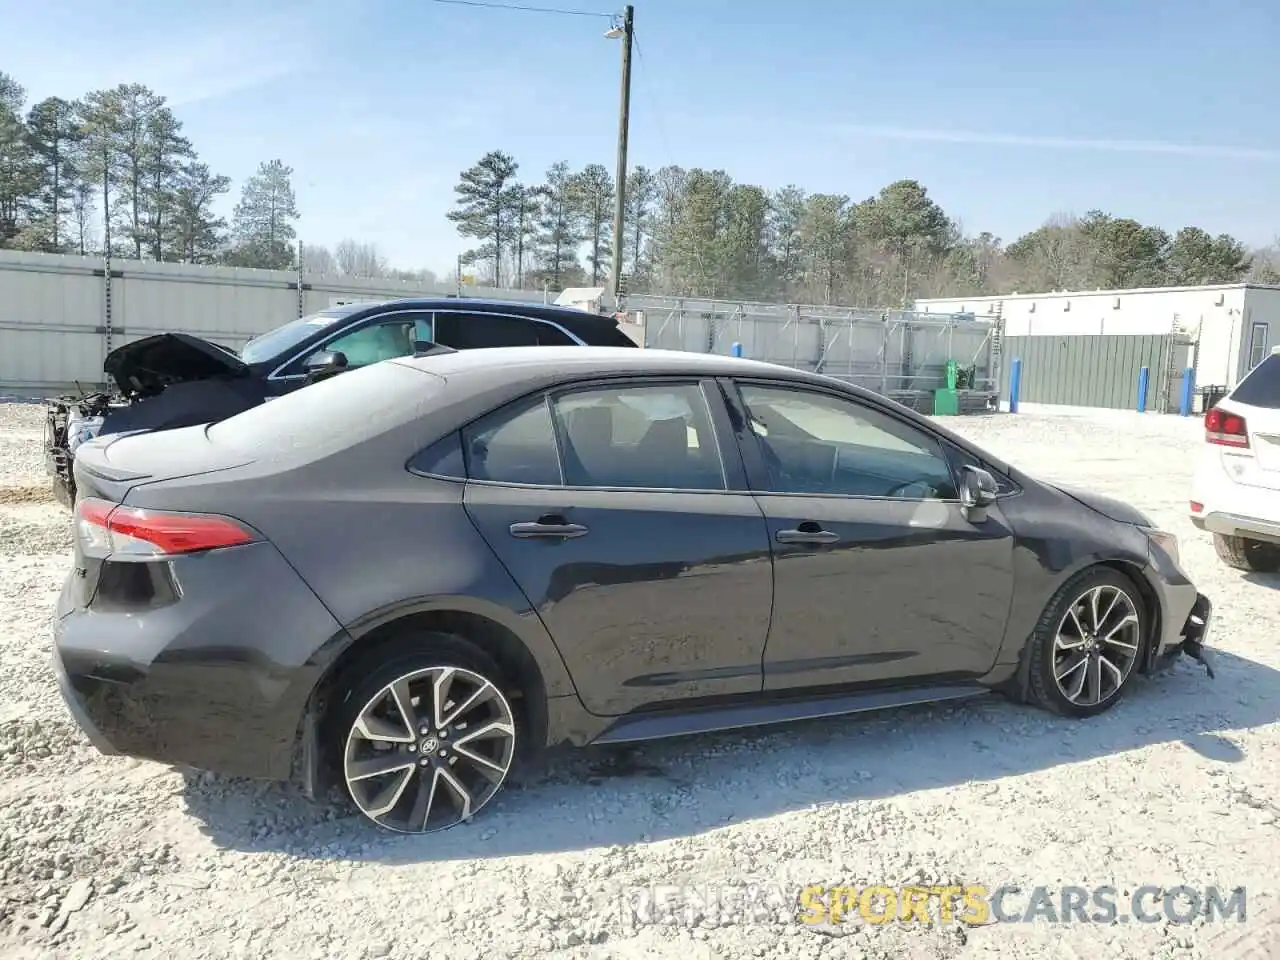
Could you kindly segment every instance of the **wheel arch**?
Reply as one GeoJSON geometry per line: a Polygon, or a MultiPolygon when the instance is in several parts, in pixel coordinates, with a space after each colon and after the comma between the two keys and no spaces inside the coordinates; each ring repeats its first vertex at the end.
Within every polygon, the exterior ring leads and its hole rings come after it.
{"type": "Polygon", "coordinates": [[[361,618],[329,641],[313,660],[321,671],[308,696],[297,739],[295,770],[309,795],[316,796],[331,784],[333,772],[325,752],[324,724],[334,705],[333,697],[342,678],[362,662],[403,641],[407,631],[448,633],[462,638],[494,660],[502,674],[504,693],[512,698],[529,733],[523,740],[533,750],[546,744],[549,727],[548,700],[577,693],[562,658],[534,612],[522,616],[472,597],[431,597],[394,604],[361,618]]]}
{"type": "MultiPolygon", "coordinates": [[[[1129,581],[1137,592],[1147,617],[1147,623],[1142,632],[1141,642],[1143,646],[1136,666],[1144,673],[1149,673],[1153,667],[1156,653],[1159,647],[1158,639],[1161,635],[1163,613],[1159,597],[1145,563],[1128,556],[1118,555],[1095,555],[1081,558],[1078,562],[1060,571],[1043,601],[1042,608],[1048,604],[1063,585],[1086,571],[1099,568],[1114,571],[1129,581]]],[[[1012,693],[1018,702],[1027,702],[1030,696],[1030,652],[1035,636],[1029,632],[1020,645],[1016,670],[1012,683],[1007,683],[1001,688],[1012,693]]]]}
{"type": "Polygon", "coordinates": [[[1126,559],[1112,559],[1099,562],[1096,566],[1113,569],[1132,583],[1143,605],[1143,611],[1147,616],[1141,638],[1143,647],[1137,664],[1143,673],[1149,673],[1153,666],[1163,628],[1163,609],[1157,592],[1145,565],[1126,559]]]}

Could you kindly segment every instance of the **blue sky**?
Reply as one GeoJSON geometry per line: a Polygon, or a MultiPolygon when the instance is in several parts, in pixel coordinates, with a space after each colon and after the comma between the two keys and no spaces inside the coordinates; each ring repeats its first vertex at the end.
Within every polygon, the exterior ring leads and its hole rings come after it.
{"type": "MultiPolygon", "coordinates": [[[[863,199],[896,178],[918,178],[969,232],[989,230],[1009,242],[1056,211],[1106,210],[1173,229],[1190,223],[1261,245],[1280,235],[1280,129],[1273,123],[1279,79],[1280,5],[1271,0],[1131,0],[1068,2],[916,0],[910,3],[820,0],[639,0],[630,156],[633,164],[722,167],[738,180],[773,188],[789,184],[863,199]]],[[[447,271],[466,244],[445,218],[458,172],[495,147],[513,153],[532,182],[555,160],[615,165],[620,45],[604,38],[611,0],[513,0],[602,13],[600,18],[539,15],[413,0],[185,3],[0,0],[0,64],[37,98],[137,80],[168,96],[203,158],[239,183],[263,160],[278,157],[294,167],[302,240],[332,244],[346,236],[375,242],[396,265],[447,271]]]]}

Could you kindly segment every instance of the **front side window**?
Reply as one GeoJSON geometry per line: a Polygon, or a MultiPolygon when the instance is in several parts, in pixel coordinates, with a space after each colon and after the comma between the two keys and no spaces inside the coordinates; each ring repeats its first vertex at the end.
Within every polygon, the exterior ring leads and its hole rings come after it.
{"type": "Polygon", "coordinates": [[[739,387],[752,432],[758,442],[767,470],[768,492],[925,500],[957,499],[952,471],[937,441],[929,435],[869,407],[811,390],[744,384],[739,387]]]}
{"type": "Polygon", "coordinates": [[[563,481],[551,416],[545,397],[541,396],[499,410],[477,422],[463,432],[463,440],[468,479],[506,483],[557,486],[563,481]]]}
{"type": "Polygon", "coordinates": [[[950,443],[944,443],[943,447],[951,463],[955,475],[958,476],[964,466],[974,466],[988,471],[996,481],[998,494],[1003,495],[1018,492],[1018,488],[1010,479],[972,455],[950,443]]]}
{"type": "Polygon", "coordinates": [[[418,328],[414,315],[402,315],[382,322],[376,322],[331,340],[321,348],[326,351],[340,352],[346,356],[349,368],[363,367],[384,360],[413,355],[415,342],[418,338],[418,328]]]}
{"type": "Polygon", "coordinates": [[[712,490],[726,489],[725,474],[705,397],[698,383],[594,387],[557,395],[552,404],[562,444],[565,481],[568,486],[712,490]]]}

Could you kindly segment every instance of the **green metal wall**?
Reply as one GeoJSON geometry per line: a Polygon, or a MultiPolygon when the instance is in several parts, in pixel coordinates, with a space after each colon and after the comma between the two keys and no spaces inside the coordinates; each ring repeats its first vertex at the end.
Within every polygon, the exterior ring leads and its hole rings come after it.
{"type": "Polygon", "coordinates": [[[1005,337],[1003,349],[1001,399],[1007,401],[1013,359],[1021,359],[1020,402],[1136,410],[1139,372],[1144,365],[1150,368],[1147,409],[1155,411],[1177,411],[1180,396],[1182,368],[1187,364],[1188,346],[1176,343],[1169,335],[1073,335],[1005,337]],[[1169,378],[1170,351],[1174,351],[1175,375],[1169,378]]]}

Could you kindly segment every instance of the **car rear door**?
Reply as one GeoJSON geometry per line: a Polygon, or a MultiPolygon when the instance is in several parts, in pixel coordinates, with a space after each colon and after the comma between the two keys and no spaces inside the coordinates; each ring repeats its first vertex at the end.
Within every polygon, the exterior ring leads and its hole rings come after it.
{"type": "Polygon", "coordinates": [[[587,710],[609,717],[681,700],[760,692],[761,658],[772,606],[772,569],[766,524],[746,484],[721,397],[713,381],[644,379],[593,383],[530,398],[498,411],[463,432],[468,476],[464,503],[475,524],[523,590],[557,644],[587,710]]]}
{"type": "Polygon", "coordinates": [[[969,522],[962,513],[951,463],[936,437],[871,405],[843,395],[783,382],[743,380],[723,382],[741,425],[738,434],[748,475],[766,518],[775,562],[773,615],[763,661],[766,691],[833,685],[975,678],[989,671],[998,657],[1013,591],[1013,532],[994,505],[982,522],[969,522]]]}
{"type": "Polygon", "coordinates": [[[435,312],[434,331],[435,342],[457,349],[515,346],[549,346],[578,345],[576,340],[559,327],[536,318],[527,316],[483,311],[441,310],[435,312]]]}

